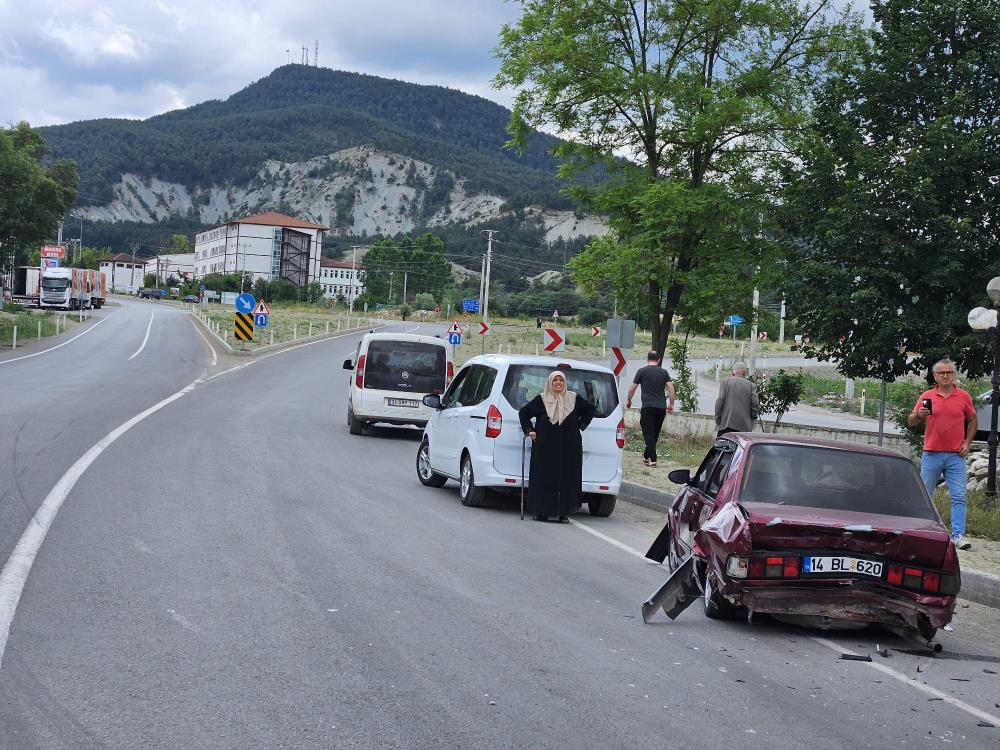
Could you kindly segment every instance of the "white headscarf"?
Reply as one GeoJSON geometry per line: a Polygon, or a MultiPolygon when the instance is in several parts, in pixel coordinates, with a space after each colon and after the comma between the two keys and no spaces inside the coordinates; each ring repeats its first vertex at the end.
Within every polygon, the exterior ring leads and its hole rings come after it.
{"type": "Polygon", "coordinates": [[[557,395],[552,389],[552,383],[555,377],[562,377],[566,383],[565,374],[559,370],[554,370],[548,377],[541,397],[551,424],[560,424],[574,409],[576,397],[575,392],[568,390],[568,385],[561,395],[557,395]]]}

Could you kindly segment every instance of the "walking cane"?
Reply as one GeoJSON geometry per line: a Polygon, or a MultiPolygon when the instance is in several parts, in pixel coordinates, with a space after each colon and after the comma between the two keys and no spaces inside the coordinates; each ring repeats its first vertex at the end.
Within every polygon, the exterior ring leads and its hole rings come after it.
{"type": "Polygon", "coordinates": [[[524,472],[524,468],[526,449],[526,443],[530,436],[530,435],[525,434],[522,440],[521,463],[521,474],[520,497],[520,519],[524,521],[525,504],[524,481],[525,477],[524,472]]]}

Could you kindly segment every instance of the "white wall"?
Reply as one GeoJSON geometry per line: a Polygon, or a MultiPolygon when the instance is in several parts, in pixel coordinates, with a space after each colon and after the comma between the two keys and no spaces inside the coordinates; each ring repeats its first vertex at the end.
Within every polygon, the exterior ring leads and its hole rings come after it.
{"type": "Polygon", "coordinates": [[[142,287],[145,270],[144,265],[139,262],[134,265],[130,262],[109,261],[111,262],[99,262],[99,269],[105,277],[106,286],[108,291],[127,292],[129,287],[133,287],[137,290],[142,287]]]}
{"type": "MultiPolygon", "coordinates": [[[[228,240],[225,225],[196,235],[194,262],[194,277],[199,278],[211,273],[234,273],[245,272],[252,273],[255,280],[260,277],[269,280],[279,277],[274,268],[274,232],[281,227],[261,225],[228,225],[228,240]]],[[[322,254],[321,231],[293,228],[292,229],[312,236],[309,267],[309,281],[316,281],[319,274],[319,260],[322,254]]]]}

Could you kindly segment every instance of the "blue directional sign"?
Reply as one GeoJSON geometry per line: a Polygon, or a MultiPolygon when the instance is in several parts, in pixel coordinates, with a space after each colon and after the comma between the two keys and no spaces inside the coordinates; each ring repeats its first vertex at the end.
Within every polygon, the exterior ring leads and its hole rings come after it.
{"type": "Polygon", "coordinates": [[[235,298],[235,308],[237,312],[249,314],[252,313],[256,303],[255,297],[249,293],[242,293],[235,298]]]}
{"type": "Polygon", "coordinates": [[[474,313],[478,313],[480,310],[480,299],[469,299],[463,299],[463,312],[474,313]]]}
{"type": "Polygon", "coordinates": [[[269,320],[269,315],[263,314],[254,314],[254,327],[267,327],[269,320]]]}
{"type": "Polygon", "coordinates": [[[744,323],[744,317],[737,315],[731,315],[725,319],[726,325],[732,325],[737,326],[744,323]]]}
{"type": "Polygon", "coordinates": [[[448,333],[448,340],[449,344],[459,346],[457,345],[461,345],[461,334],[455,333],[448,333]]]}

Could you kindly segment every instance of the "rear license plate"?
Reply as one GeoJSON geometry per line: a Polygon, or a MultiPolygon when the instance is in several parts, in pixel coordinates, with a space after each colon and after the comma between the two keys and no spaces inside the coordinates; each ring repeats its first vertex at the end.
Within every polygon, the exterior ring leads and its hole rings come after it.
{"type": "Polygon", "coordinates": [[[419,406],[419,401],[411,399],[387,398],[386,401],[388,406],[393,407],[402,407],[415,408],[419,406]]]}
{"type": "Polygon", "coordinates": [[[802,570],[804,574],[835,574],[839,573],[864,575],[875,577],[882,577],[883,563],[875,561],[848,557],[815,556],[805,556],[803,559],[802,570]]]}

